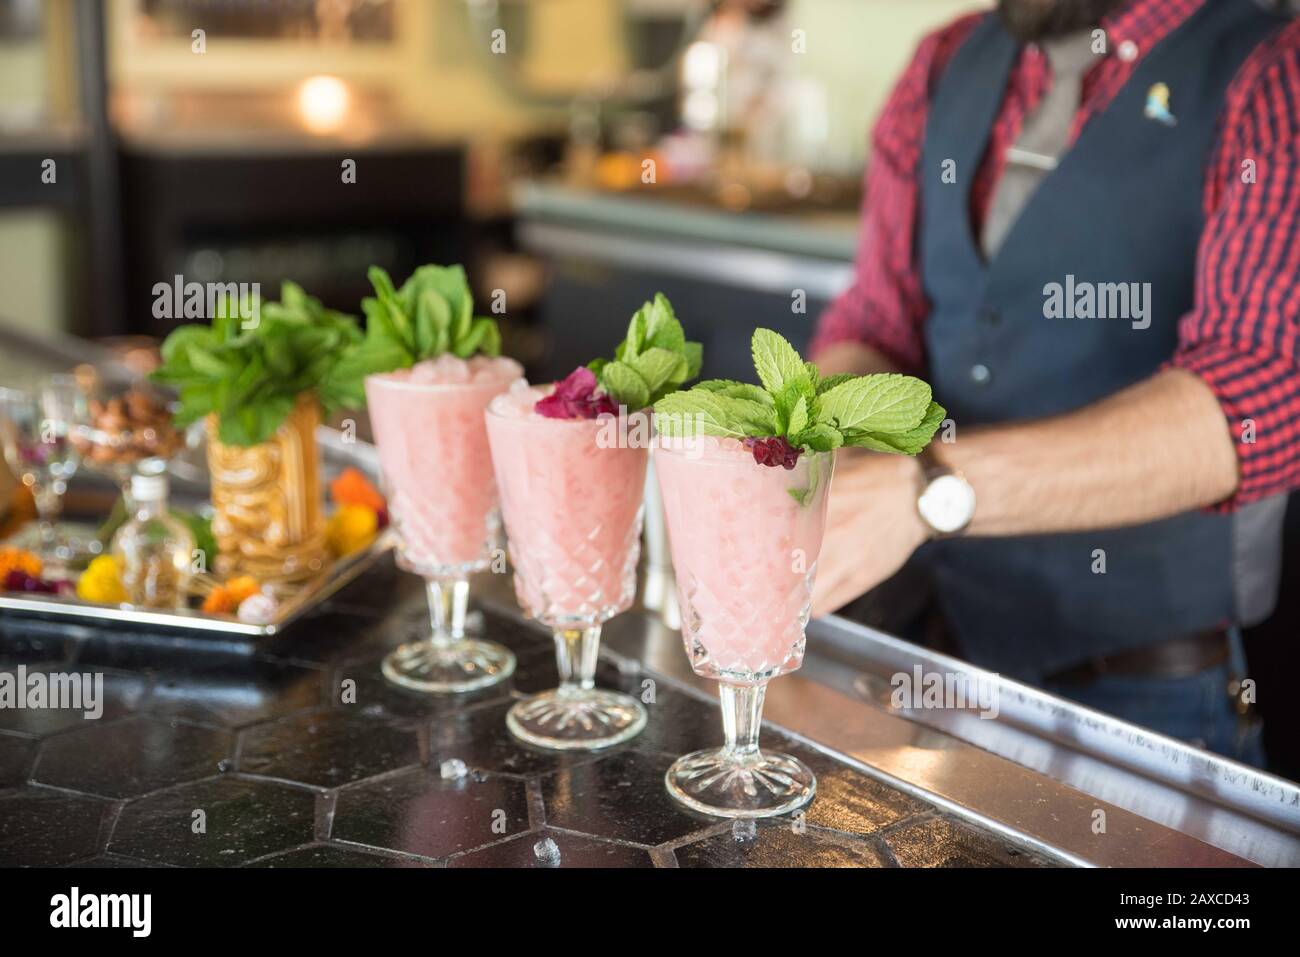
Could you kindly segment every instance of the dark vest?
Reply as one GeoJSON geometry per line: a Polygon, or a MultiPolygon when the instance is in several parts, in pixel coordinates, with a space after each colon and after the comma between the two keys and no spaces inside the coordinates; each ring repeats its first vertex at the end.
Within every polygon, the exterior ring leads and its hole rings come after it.
{"type": "MultiPolygon", "coordinates": [[[[1027,203],[993,261],[984,262],[970,221],[970,184],[983,157],[1019,48],[994,15],[985,16],[942,74],[931,100],[922,161],[922,213],[918,252],[931,310],[925,331],[930,375],[937,397],[956,423],[957,442],[964,426],[1046,416],[1078,409],[1152,375],[1176,351],[1178,319],[1192,308],[1205,174],[1229,83],[1253,49],[1284,22],[1246,0],[1210,0],[1148,54],[1108,107],[1094,117],[1027,203]],[[1049,283],[1077,295],[1090,283],[1103,304],[1120,305],[1118,284],[1133,284],[1146,301],[1146,318],[1135,318],[1132,297],[1125,318],[1046,318],[1049,283]],[[1149,91],[1157,82],[1168,86],[1175,125],[1144,116],[1149,91]],[[945,183],[943,173],[955,161],[956,184],[945,183]]],[[[1276,599],[1283,497],[1229,515],[1196,512],[1119,530],[995,539],[957,538],[927,545],[944,611],[964,654],[979,665],[1031,679],[1097,656],[1266,615],[1276,599]]]]}

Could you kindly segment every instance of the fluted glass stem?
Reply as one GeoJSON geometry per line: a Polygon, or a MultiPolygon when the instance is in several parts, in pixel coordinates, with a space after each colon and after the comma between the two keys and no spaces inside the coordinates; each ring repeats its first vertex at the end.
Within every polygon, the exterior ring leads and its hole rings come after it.
{"type": "Polygon", "coordinates": [[[727,758],[740,761],[759,754],[758,743],[765,695],[766,683],[751,685],[740,685],[719,683],[719,692],[725,741],[724,752],[727,758]]]}
{"type": "Polygon", "coordinates": [[[591,690],[594,686],[594,676],[598,657],[601,628],[598,624],[587,628],[555,629],[554,634],[557,668],[560,678],[560,693],[573,694],[591,690]]]}
{"type": "Polygon", "coordinates": [[[470,586],[467,578],[430,579],[426,582],[431,628],[431,640],[435,645],[443,647],[448,646],[464,638],[470,586]]]}

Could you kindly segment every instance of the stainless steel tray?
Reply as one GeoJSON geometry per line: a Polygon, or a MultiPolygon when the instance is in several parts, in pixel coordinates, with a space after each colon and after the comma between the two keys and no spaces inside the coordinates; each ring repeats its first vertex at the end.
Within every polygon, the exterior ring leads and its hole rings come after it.
{"type": "Polygon", "coordinates": [[[214,633],[249,640],[274,636],[364,572],[393,547],[394,540],[389,529],[379,535],[369,548],[336,562],[317,577],[301,584],[295,594],[281,602],[272,621],[262,624],[244,622],[231,615],[210,614],[196,610],[162,611],[92,603],[73,598],[39,594],[24,594],[0,591],[0,611],[18,615],[76,621],[92,624],[116,623],[192,632],[214,633]]]}

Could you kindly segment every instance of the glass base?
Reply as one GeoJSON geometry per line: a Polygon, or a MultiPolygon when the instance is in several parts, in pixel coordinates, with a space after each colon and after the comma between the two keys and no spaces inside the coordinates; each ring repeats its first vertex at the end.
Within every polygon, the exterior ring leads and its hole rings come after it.
{"type": "Polygon", "coordinates": [[[516,737],[535,746],[557,750],[593,750],[607,747],[629,740],[643,729],[647,721],[647,711],[637,700],[625,694],[596,689],[586,690],[557,689],[533,696],[514,705],[507,714],[507,727],[516,737]]]}
{"type": "Polygon", "coordinates": [[[700,813],[728,818],[762,818],[789,813],[809,803],[815,795],[817,781],[812,771],[796,758],[777,752],[757,752],[744,757],[721,748],[694,752],[680,758],[666,771],[665,782],[670,795],[685,806],[700,813]]]}
{"type": "Polygon", "coordinates": [[[509,678],[516,669],[516,657],[507,648],[493,642],[466,639],[439,646],[426,639],[401,645],[383,659],[382,672],[387,679],[405,688],[423,692],[446,693],[464,693],[494,685],[509,678]]]}

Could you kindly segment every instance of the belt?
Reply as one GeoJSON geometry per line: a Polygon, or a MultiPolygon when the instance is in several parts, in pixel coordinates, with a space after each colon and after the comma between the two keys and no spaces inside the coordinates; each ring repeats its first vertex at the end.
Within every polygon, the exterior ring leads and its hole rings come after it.
{"type": "Polygon", "coordinates": [[[1227,632],[1217,628],[1110,655],[1096,657],[1045,677],[1044,682],[1065,685],[1084,685],[1106,676],[1150,677],[1171,679],[1190,677],[1227,662],[1230,657],[1230,644],[1227,632]]]}

